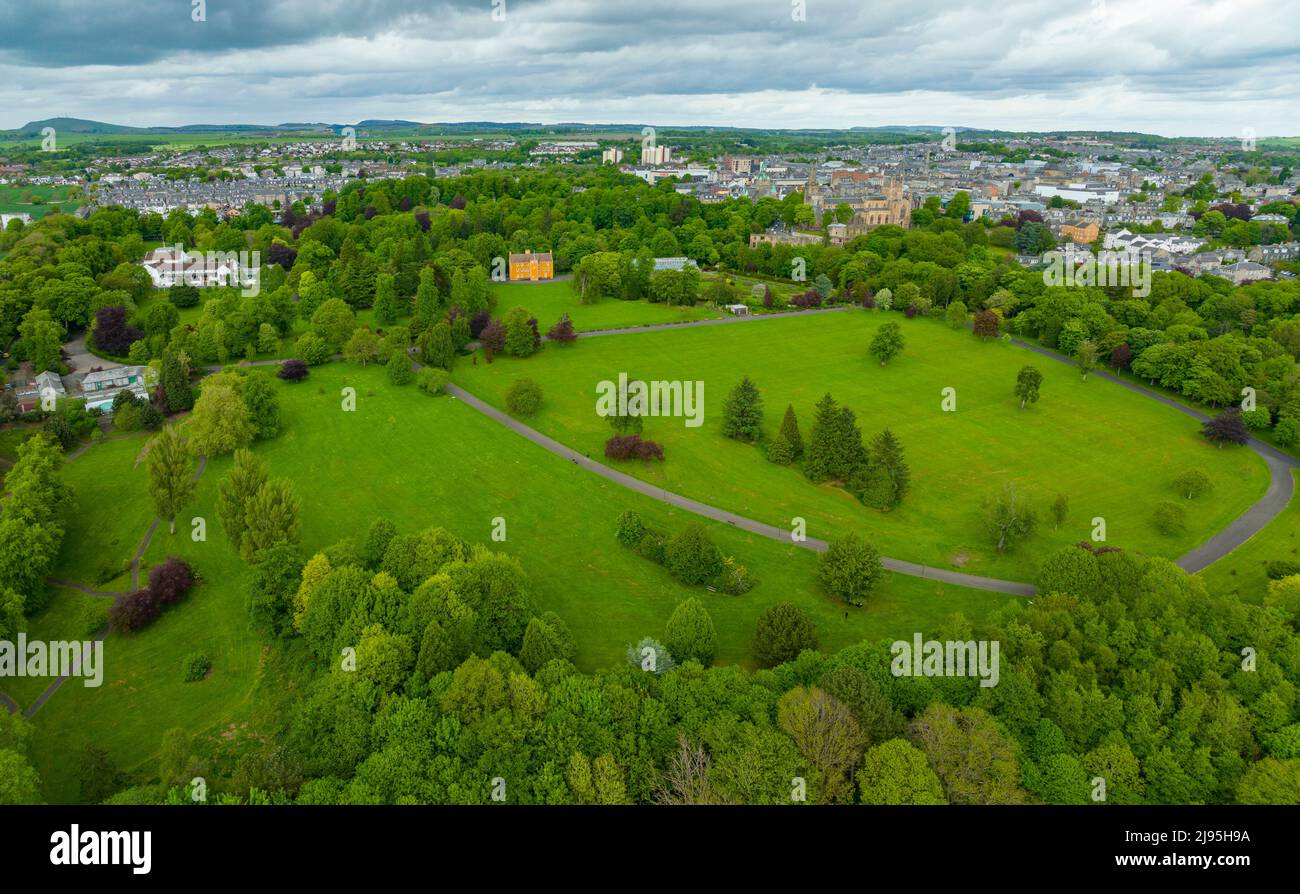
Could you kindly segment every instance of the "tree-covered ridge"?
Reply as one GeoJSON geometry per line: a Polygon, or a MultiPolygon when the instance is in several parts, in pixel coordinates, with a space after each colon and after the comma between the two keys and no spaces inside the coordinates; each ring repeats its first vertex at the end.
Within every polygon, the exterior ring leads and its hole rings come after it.
{"type": "MultiPolygon", "coordinates": [[[[829,656],[810,649],[768,671],[710,666],[708,611],[688,601],[668,620],[664,639],[688,654],[678,664],[655,639],[663,666],[648,671],[639,652],[624,665],[585,675],[575,669],[563,619],[531,614],[527,574],[516,562],[433,529],[405,535],[381,520],[363,537],[322,550],[295,574],[255,572],[249,581],[252,601],[292,620],[280,649],[300,636],[321,665],[274,740],[244,757],[231,776],[211,783],[226,801],[325,803],[846,803],[1294,803],[1300,796],[1300,737],[1295,690],[1300,677],[1300,621],[1294,598],[1256,607],[1208,591],[1170,562],[1118,550],[1064,549],[1044,566],[1037,600],[1012,604],[979,626],[956,616],[926,638],[999,641],[1002,659],[999,685],[984,688],[972,677],[895,676],[890,642],[863,643],[829,656]]],[[[157,782],[120,792],[118,802],[184,801],[189,776],[206,770],[182,732],[169,732],[157,782]]]]}

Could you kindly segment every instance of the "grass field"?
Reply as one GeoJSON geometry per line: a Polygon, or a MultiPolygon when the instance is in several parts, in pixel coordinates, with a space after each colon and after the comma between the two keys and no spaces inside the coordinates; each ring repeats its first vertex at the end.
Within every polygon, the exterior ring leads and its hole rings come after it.
{"type": "MultiPolygon", "coordinates": [[[[822,648],[829,651],[869,638],[935,630],[954,612],[974,621],[1012,598],[891,574],[865,609],[845,610],[816,587],[814,554],[708,521],[718,546],[747,565],[760,582],[752,592],[736,598],[680,585],[658,566],[619,546],[613,536],[614,519],[624,509],[637,509],[651,525],[675,531],[694,517],[598,478],[526,441],[450,397],[431,398],[412,387],[394,388],[381,370],[332,364],[314,369],[305,384],[282,385],[283,434],[256,447],[275,475],[290,477],[301,500],[302,542],[309,552],[349,536],[362,536],[371,520],[384,514],[406,532],[438,524],[469,540],[488,543],[494,517],[506,518],[507,540],[491,546],[518,557],[531,578],[538,610],[554,610],[566,620],[578,643],[577,663],[586,670],[622,661],[626,646],[645,635],[659,636],[676,603],[692,593],[704,599],[718,630],[720,662],[747,662],[756,617],[769,605],[784,600],[805,607],[817,624],[822,648]],[[358,389],[357,412],[341,412],[339,393],[346,384],[358,389]]],[[[111,634],[105,644],[106,682],[99,690],[67,685],[37,714],[35,752],[50,799],[69,800],[76,796],[76,756],[88,740],[108,748],[120,767],[149,774],[163,731],[176,726],[220,744],[256,735],[256,717],[264,708],[267,662],[275,660],[247,624],[241,585],[243,566],[225,542],[214,509],[217,482],[229,471],[230,457],[209,463],[194,506],[185,513],[174,538],[162,527],[145,555],[145,567],[173,553],[188,558],[203,578],[200,586],[149,629],[133,636],[111,634]],[[211,677],[197,684],[180,682],[180,660],[196,648],[206,651],[215,663],[211,677]],[[196,544],[188,535],[191,515],[207,519],[207,541],[196,544]]],[[[119,562],[131,556],[149,521],[144,467],[134,465],[139,440],[99,444],[66,467],[65,476],[79,496],[58,576],[80,579],[106,560],[119,562]]]]}
{"type": "Polygon", "coordinates": [[[41,186],[0,186],[0,213],[26,213],[37,219],[60,210],[69,214],[81,204],[80,200],[66,201],[67,193],[80,193],[76,187],[64,186],[41,186]],[[22,198],[27,194],[40,197],[45,203],[35,204],[22,198]]]}
{"type": "Polygon", "coordinates": [[[498,407],[508,384],[525,375],[542,384],[544,408],[530,424],[575,449],[599,457],[611,429],[595,412],[596,384],[626,373],[629,379],[703,381],[705,397],[704,426],[687,429],[681,419],[648,419],[644,435],[664,444],[664,463],[625,463],[620,468],[656,485],[773,525],[788,527],[795,516],[807,519],[809,535],[832,539],[851,529],[865,533],[886,555],[986,575],[1029,581],[1048,550],[1091,537],[1093,517],[1105,518],[1110,543],[1172,558],[1206,540],[1263,495],[1269,478],[1263,461],[1247,449],[1216,449],[1203,440],[1193,419],[1096,377],[1086,383],[1069,367],[1015,347],[982,342],[931,319],[908,321],[897,315],[850,311],[833,314],[584,339],[571,346],[546,345],[538,357],[456,366],[454,379],[498,407]],[[867,440],[888,426],[901,439],[912,473],[912,492],[902,506],[887,515],[865,508],[842,489],[811,485],[797,470],[768,463],[760,449],[720,435],[721,401],[743,374],[752,377],[764,394],[766,433],[774,433],[788,402],[794,405],[807,442],[817,401],[826,391],[854,410],[867,440]],[[1058,492],[1068,496],[1071,514],[1059,531],[1044,523],[1032,540],[1011,554],[997,555],[981,527],[981,500],[1011,480],[1040,508],[1040,518],[1058,492]],[[1179,499],[1170,484],[1175,475],[1192,468],[1205,469],[1217,488],[1211,497],[1188,504],[1186,533],[1168,538],[1155,531],[1149,519],[1155,502],[1179,499]],[[885,368],[866,356],[872,334],[886,319],[900,321],[908,346],[885,368]],[[1036,364],[1046,375],[1040,402],[1021,411],[1012,391],[1018,369],[1036,364]],[[941,391],[956,389],[957,412],[941,412],[941,391]]]}
{"type": "Polygon", "coordinates": [[[708,306],[678,307],[641,301],[625,301],[609,298],[590,304],[581,304],[568,279],[533,283],[510,283],[494,284],[492,290],[497,299],[496,314],[503,314],[516,306],[523,306],[536,315],[543,335],[564,313],[568,313],[578,331],[620,328],[715,318],[724,315],[708,306]]]}
{"type": "Polygon", "coordinates": [[[1244,602],[1261,603],[1269,583],[1265,569],[1266,564],[1271,561],[1282,560],[1300,562],[1300,502],[1293,498],[1287,508],[1265,528],[1230,554],[1202,571],[1199,575],[1211,591],[1236,593],[1244,602]]]}

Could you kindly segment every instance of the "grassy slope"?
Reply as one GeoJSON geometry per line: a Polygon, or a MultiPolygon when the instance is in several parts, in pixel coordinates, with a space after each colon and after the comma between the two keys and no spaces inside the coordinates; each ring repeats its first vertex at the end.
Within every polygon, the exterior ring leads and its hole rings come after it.
{"type": "Polygon", "coordinates": [[[1200,575],[1210,589],[1220,592],[1233,592],[1246,601],[1256,603],[1261,602],[1269,582],[1265,572],[1266,562],[1277,560],[1300,561],[1300,501],[1293,499],[1287,509],[1256,535],[1232,553],[1202,571],[1200,575]]]}
{"type": "MultiPolygon", "coordinates": [[[[518,557],[532,578],[539,610],[555,610],[568,622],[579,644],[578,664],[587,669],[621,661],[626,645],[647,634],[659,636],[675,604],[693,592],[704,598],[718,628],[720,661],[747,662],[754,621],[765,607],[782,599],[804,606],[818,623],[823,648],[833,650],[863,639],[933,630],[953,611],[975,619],[1005,602],[1007,597],[892,575],[866,610],[845,611],[814,584],[814,555],[709,522],[718,545],[748,565],[761,584],[742,598],[687,588],[612,539],[613,521],[623,509],[636,508],[654,525],[675,531],[692,517],[591,475],[543,451],[448,397],[431,398],[411,387],[393,388],[380,370],[333,365],[315,369],[305,384],[281,387],[284,426],[281,436],[256,448],[275,474],[291,477],[302,501],[302,543],[311,551],[347,536],[362,536],[371,519],[385,513],[405,532],[440,524],[468,539],[487,543],[494,516],[506,517],[508,540],[493,546],[518,557]],[[346,383],[358,388],[357,412],[341,413],[338,393],[346,383]]],[[[207,519],[207,542],[193,543],[184,520],[173,538],[162,528],[146,554],[146,566],[173,552],[191,559],[204,581],[183,604],[169,610],[155,626],[135,636],[110,635],[105,647],[107,680],[100,690],[67,685],[38,713],[35,753],[51,799],[68,800],[76,797],[76,757],[87,740],[107,746],[120,766],[149,773],[163,731],[176,726],[212,739],[251,735],[246,726],[259,712],[267,655],[246,622],[240,582],[243,567],[225,542],[214,509],[216,485],[232,463],[226,456],[210,462],[194,506],[183,515],[207,519]],[[182,656],[198,648],[214,660],[213,676],[193,685],[179,681],[182,656]]],[[[137,445],[126,442],[97,445],[67,468],[82,500],[67,539],[79,543],[96,527],[120,528],[118,555],[129,556],[148,523],[143,466],[133,467],[137,445]]],[[[70,546],[62,576],[95,568],[93,549],[70,546]]]]}
{"type": "Polygon", "coordinates": [[[660,465],[628,465],[626,470],[657,485],[771,524],[787,526],[795,515],[807,518],[809,535],[833,539],[851,528],[865,532],[887,555],[944,567],[961,555],[967,572],[1029,580],[1047,550],[1090,537],[1093,517],[1106,518],[1109,543],[1173,558],[1202,542],[1261,497],[1269,480],[1264,462],[1246,449],[1217,450],[1201,439],[1192,419],[1095,377],[1084,384],[1070,368],[1015,347],[982,343],[935,320],[907,321],[897,315],[849,311],[836,314],[580,340],[568,348],[548,344],[540,357],[456,366],[456,381],[499,407],[507,385],[525,374],[541,383],[547,401],[532,425],[574,448],[598,457],[611,430],[595,412],[596,384],[626,371],[630,379],[704,381],[705,421],[701,428],[685,428],[679,419],[649,419],[644,434],[664,444],[667,460],[660,465]],[[742,375],[752,376],[764,393],[766,433],[775,433],[787,403],[794,403],[806,442],[817,401],[827,390],[855,411],[866,438],[889,426],[903,443],[912,472],[913,491],[902,507],[886,515],[864,508],[840,488],[811,486],[798,471],[767,463],[761,450],[720,436],[722,400],[742,375]],[[1011,479],[1044,510],[1058,491],[1068,495],[1072,514],[1059,531],[1043,525],[1033,541],[1009,556],[994,553],[981,529],[980,500],[1011,479]],[[1203,468],[1216,483],[1214,496],[1188,506],[1188,532],[1170,539],[1157,533],[1148,521],[1154,502],[1176,498],[1169,481],[1189,468],[1203,468]],[[873,331],[887,319],[901,322],[908,347],[884,369],[866,356],[873,331]],[[1037,365],[1046,377],[1040,402],[1021,412],[1012,391],[1017,372],[1025,364],[1037,365]],[[941,412],[941,390],[956,388],[957,412],[941,412]]]}

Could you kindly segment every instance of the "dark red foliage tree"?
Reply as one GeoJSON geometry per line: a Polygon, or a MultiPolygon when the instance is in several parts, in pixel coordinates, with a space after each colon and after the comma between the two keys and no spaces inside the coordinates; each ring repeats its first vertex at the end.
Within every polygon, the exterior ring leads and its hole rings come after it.
{"type": "Polygon", "coordinates": [[[1112,350],[1110,360],[1111,364],[1115,369],[1120,370],[1127,368],[1131,362],[1132,356],[1130,347],[1125,343],[1121,343],[1112,350]]]}
{"type": "Polygon", "coordinates": [[[535,352],[538,349],[541,343],[541,337],[538,322],[536,318],[530,318],[527,324],[531,327],[533,334],[533,348],[535,352]]]}
{"type": "Polygon", "coordinates": [[[918,314],[918,309],[914,306],[909,305],[904,311],[905,317],[909,319],[915,318],[918,314]]]}
{"type": "Polygon", "coordinates": [[[287,271],[292,268],[297,256],[297,250],[282,243],[274,242],[268,247],[267,259],[268,264],[275,264],[287,271]]]}
{"type": "Polygon", "coordinates": [[[1221,447],[1224,442],[1245,445],[1249,440],[1250,434],[1238,408],[1233,407],[1223,411],[1216,416],[1203,423],[1202,432],[1206,438],[1221,447]]]}
{"type": "Polygon", "coordinates": [[[451,209],[462,210],[466,207],[467,202],[464,196],[458,194],[452,198],[450,205],[451,209]]]}
{"type": "Polygon", "coordinates": [[[469,325],[471,337],[475,339],[479,339],[485,327],[487,327],[491,320],[490,312],[486,310],[480,310],[471,316],[469,325]]]}
{"type": "Polygon", "coordinates": [[[415,219],[422,232],[428,232],[431,225],[431,221],[428,212],[422,210],[415,213],[415,219]]]}
{"type": "Polygon", "coordinates": [[[398,210],[402,212],[409,212],[413,206],[412,199],[408,196],[402,196],[398,203],[398,210]]]}
{"type": "Polygon", "coordinates": [[[974,316],[974,332],[976,336],[988,338],[996,338],[999,334],[999,316],[991,310],[982,310],[974,316]]]}
{"type": "Polygon", "coordinates": [[[606,441],[605,450],[605,457],[613,459],[663,459],[663,448],[659,443],[648,440],[644,440],[638,435],[615,435],[606,441]]]}
{"type": "Polygon", "coordinates": [[[790,302],[794,306],[802,308],[811,308],[820,307],[822,302],[820,294],[814,289],[811,289],[806,292],[793,297],[790,302]]]}
{"type": "Polygon", "coordinates": [[[1249,221],[1252,215],[1249,205],[1242,203],[1222,203],[1211,206],[1209,210],[1216,210],[1220,212],[1228,219],[1236,219],[1249,221]]]}
{"type": "Polygon", "coordinates": [[[148,589],[161,605],[174,604],[180,601],[194,582],[192,571],[187,563],[175,556],[170,556],[163,562],[150,569],[148,578],[149,584],[148,589]]]}
{"type": "Polygon", "coordinates": [[[567,344],[576,340],[577,336],[571,320],[566,313],[548,330],[547,339],[563,344],[567,344]]]}
{"type": "Polygon", "coordinates": [[[1030,222],[1043,223],[1044,220],[1040,212],[1026,209],[1019,212],[1017,216],[1017,221],[1016,225],[1017,229],[1025,223],[1030,222]]]}
{"type": "Polygon", "coordinates": [[[128,324],[126,308],[120,304],[100,308],[96,313],[96,324],[94,334],[95,345],[107,353],[120,356],[128,353],[132,343],[143,338],[143,333],[128,324]]]}
{"type": "Polygon", "coordinates": [[[297,382],[306,378],[309,372],[309,368],[305,361],[298,359],[290,359],[282,362],[277,375],[280,379],[291,382],[297,382]]]}
{"type": "Polygon", "coordinates": [[[322,216],[331,216],[334,214],[336,207],[336,200],[331,199],[322,203],[322,216]]]}
{"type": "Polygon", "coordinates": [[[506,335],[505,327],[499,320],[493,319],[482,329],[479,339],[482,344],[496,353],[502,351],[505,345],[506,335]]]}
{"type": "Polygon", "coordinates": [[[122,632],[133,632],[142,629],[156,619],[161,609],[161,604],[147,588],[117,598],[110,607],[108,614],[109,625],[112,630],[122,632]]]}

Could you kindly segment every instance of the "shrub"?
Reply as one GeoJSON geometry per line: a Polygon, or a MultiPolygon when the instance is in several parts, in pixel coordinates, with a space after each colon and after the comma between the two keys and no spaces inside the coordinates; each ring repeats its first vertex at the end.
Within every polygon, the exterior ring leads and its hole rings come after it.
{"type": "Polygon", "coordinates": [[[386,364],[387,377],[391,384],[400,386],[409,384],[414,379],[414,374],[411,359],[405,351],[400,349],[392,352],[386,364]]]}
{"type": "Polygon", "coordinates": [[[509,386],[505,394],[505,402],[507,410],[514,416],[531,417],[539,411],[543,399],[541,386],[528,377],[517,380],[509,386]]]}
{"type": "Polygon", "coordinates": [[[196,286],[188,284],[178,284],[171,287],[168,291],[168,298],[176,308],[186,308],[196,306],[200,302],[201,296],[200,290],[196,286]]]}
{"type": "Polygon", "coordinates": [[[1260,430],[1268,428],[1272,422],[1271,415],[1267,409],[1260,408],[1242,412],[1242,418],[1248,428],[1255,430],[1260,430]]]}
{"type": "Polygon", "coordinates": [[[107,601],[100,599],[87,599],[79,608],[77,613],[78,625],[84,636],[89,637],[95,636],[104,628],[108,621],[107,601]]]}
{"type": "Polygon", "coordinates": [[[767,459],[771,462],[782,465],[790,465],[794,460],[794,452],[789,442],[782,433],[778,432],[767,445],[767,459]]]}
{"type": "Polygon", "coordinates": [[[732,557],[725,557],[723,561],[723,569],[719,578],[719,585],[723,592],[729,595],[742,595],[758,584],[745,566],[732,557]]]}
{"type": "Polygon", "coordinates": [[[148,575],[148,589],[157,599],[161,606],[178,603],[193,584],[193,574],[188,564],[178,557],[170,556],[163,562],[151,568],[148,575]]]}
{"type": "Polygon", "coordinates": [[[645,637],[640,642],[628,646],[627,653],[627,659],[632,666],[660,676],[676,667],[677,663],[670,652],[664,645],[649,637],[645,637]]]}
{"type": "Polygon", "coordinates": [[[722,571],[722,556],[703,525],[697,522],[690,522],[669,541],[665,550],[664,565],[673,576],[687,584],[702,584],[716,578],[722,571]]]}
{"type": "Polygon", "coordinates": [[[479,341],[484,347],[494,353],[499,353],[503,350],[506,340],[506,329],[500,320],[493,319],[485,325],[480,334],[479,341]]]}
{"type": "Polygon", "coordinates": [[[639,435],[629,435],[625,436],[614,436],[607,440],[605,447],[605,457],[615,459],[627,459],[631,458],[663,460],[663,449],[661,445],[653,441],[641,439],[639,435]]]}
{"type": "Polygon", "coordinates": [[[616,528],[616,536],[620,543],[629,547],[634,547],[641,542],[646,533],[645,527],[639,514],[633,510],[627,510],[619,515],[616,528]]]}
{"type": "Polygon", "coordinates": [[[431,395],[441,393],[450,380],[449,374],[446,370],[436,367],[423,367],[416,375],[416,385],[419,390],[431,395]]]}
{"type": "Polygon", "coordinates": [[[183,683],[196,682],[205,678],[211,669],[212,663],[208,656],[202,652],[193,652],[186,655],[182,661],[182,671],[183,683]]]}
{"type": "Polygon", "coordinates": [[[1202,469],[1191,469],[1178,476],[1173,483],[1174,488],[1187,499],[1193,499],[1209,493],[1213,488],[1213,483],[1207,474],[1202,469]]]}
{"type": "Polygon", "coordinates": [[[1266,563],[1266,575],[1271,580],[1278,580],[1295,575],[1300,574],[1300,562],[1289,560],[1274,560],[1266,563]]]}
{"type": "Polygon", "coordinates": [[[1181,533],[1185,530],[1185,513],[1181,506],[1168,501],[1162,501],[1156,505],[1152,517],[1152,524],[1159,532],[1167,536],[1174,536],[1181,533]]]}
{"type": "Polygon", "coordinates": [[[491,321],[491,316],[489,310],[479,310],[469,318],[469,328],[470,334],[473,339],[479,339],[484,331],[491,321]]]}
{"type": "Polygon", "coordinates": [[[665,560],[666,544],[666,538],[658,532],[647,530],[636,545],[636,550],[639,555],[657,564],[663,564],[665,560]]]}
{"type": "Polygon", "coordinates": [[[834,595],[846,602],[857,604],[871,593],[883,575],[884,571],[879,554],[872,545],[851,532],[843,538],[830,544],[827,550],[818,557],[818,577],[823,586],[834,595]]]}
{"type": "Polygon", "coordinates": [[[1274,438],[1277,444],[1284,447],[1289,447],[1300,441],[1300,424],[1295,419],[1288,417],[1282,417],[1274,428],[1274,438]]]}
{"type": "Polygon", "coordinates": [[[277,375],[280,379],[290,382],[300,382],[308,376],[309,372],[308,365],[304,360],[298,359],[288,359],[281,363],[277,375]]]}
{"type": "Polygon", "coordinates": [[[695,660],[706,666],[712,663],[717,648],[717,638],[713,621],[699,599],[692,597],[679,604],[672,614],[665,628],[665,643],[671,653],[681,660],[695,660]]]}
{"type": "Polygon", "coordinates": [[[319,365],[327,361],[330,355],[329,345],[318,335],[310,331],[303,334],[295,343],[295,352],[302,357],[306,364],[310,366],[319,365]]]}
{"type": "Polygon", "coordinates": [[[563,344],[571,343],[577,339],[577,334],[574,330],[573,323],[567,314],[563,314],[560,318],[550,329],[547,334],[547,339],[563,344]]]}
{"type": "Polygon", "coordinates": [[[1204,422],[1202,426],[1202,432],[1205,437],[1220,447],[1224,442],[1245,445],[1249,439],[1249,432],[1243,420],[1240,410],[1234,407],[1223,411],[1215,417],[1204,422]]]}
{"type": "Polygon", "coordinates": [[[817,640],[814,625],[803,610],[789,603],[781,602],[771,606],[758,617],[753,643],[753,654],[760,667],[769,668],[794,659],[804,650],[817,648],[817,640]]]}
{"type": "Polygon", "coordinates": [[[134,632],[142,629],[155,620],[161,609],[160,603],[146,588],[116,598],[108,612],[109,627],[116,632],[134,632]]]}

